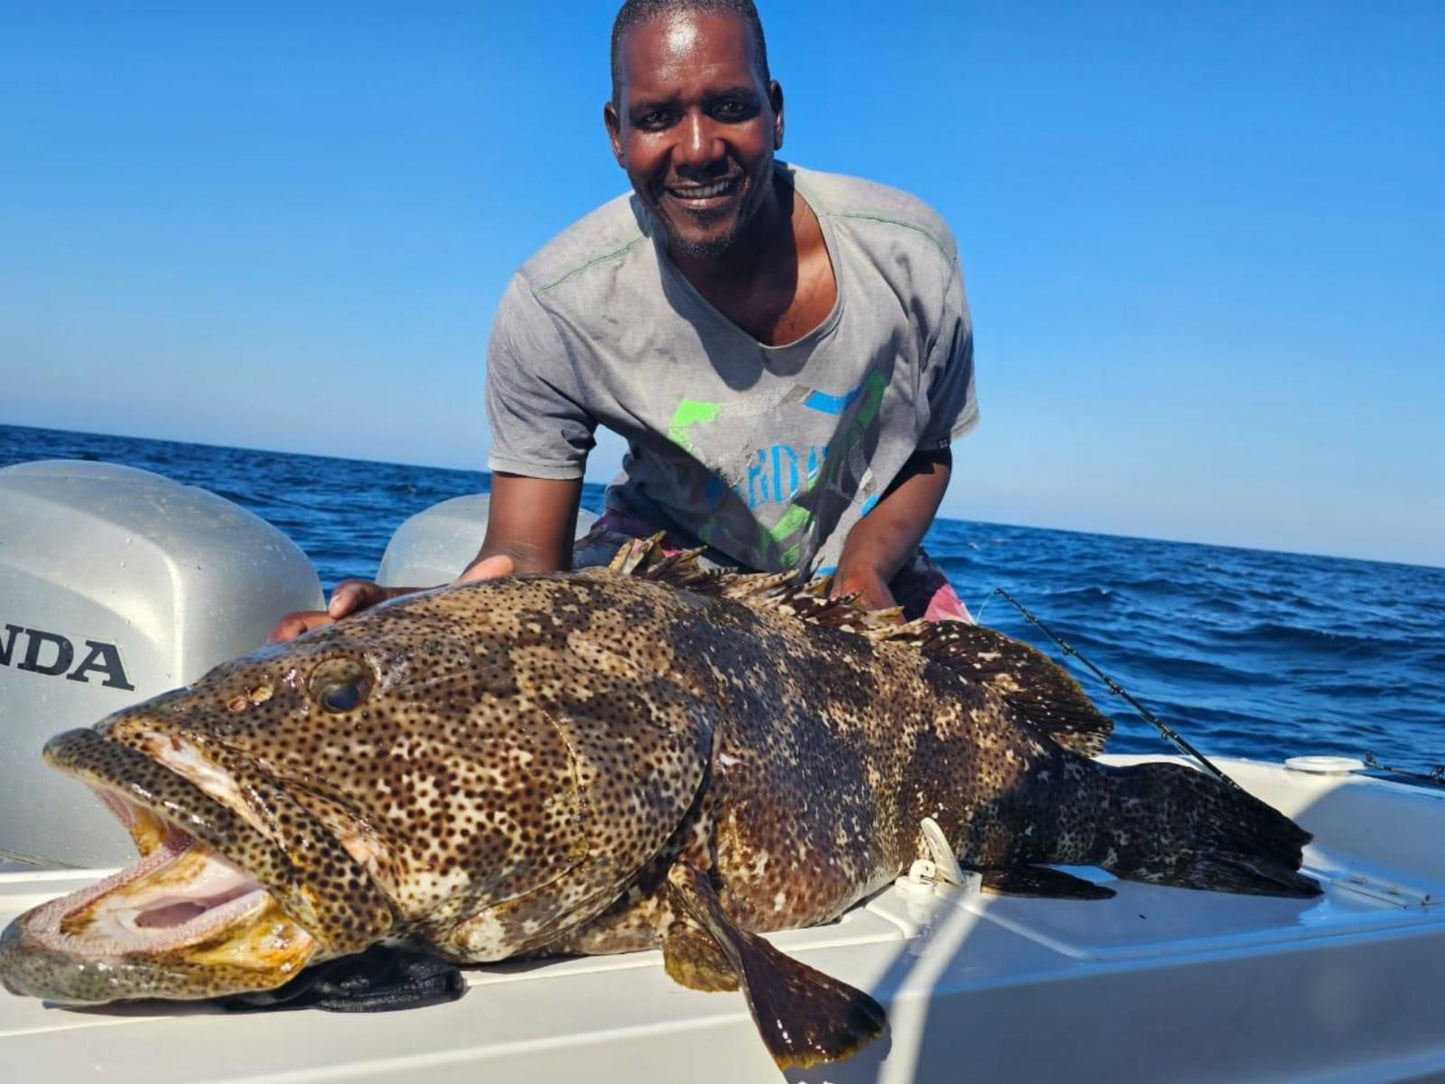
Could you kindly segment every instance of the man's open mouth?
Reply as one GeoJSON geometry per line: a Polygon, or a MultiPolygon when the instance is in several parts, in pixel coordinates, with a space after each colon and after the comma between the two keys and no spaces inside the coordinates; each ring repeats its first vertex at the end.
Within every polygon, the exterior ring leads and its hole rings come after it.
{"type": "Polygon", "coordinates": [[[743,187],[743,176],[740,174],[704,184],[673,184],[664,186],[664,193],[687,210],[710,210],[726,205],[743,187]]]}

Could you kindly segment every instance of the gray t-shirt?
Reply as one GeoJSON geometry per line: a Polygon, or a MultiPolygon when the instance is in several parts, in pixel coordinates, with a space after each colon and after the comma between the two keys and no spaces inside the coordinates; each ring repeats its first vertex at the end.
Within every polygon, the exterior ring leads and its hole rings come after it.
{"type": "Polygon", "coordinates": [[[608,505],[624,516],[708,545],[725,559],[756,570],[832,570],[851,527],[869,512],[915,450],[942,448],[976,424],[971,325],[955,242],[940,217],[916,198],[879,184],[776,164],[819,218],[837,284],[837,303],[822,324],[794,343],[764,346],[717,311],[677,271],[636,197],[620,196],[564,231],[524,265],[507,288],[493,325],[488,352],[487,407],[493,436],[490,469],[538,478],[580,478],[598,424],[629,441],[622,474],[608,491],[608,505]]]}

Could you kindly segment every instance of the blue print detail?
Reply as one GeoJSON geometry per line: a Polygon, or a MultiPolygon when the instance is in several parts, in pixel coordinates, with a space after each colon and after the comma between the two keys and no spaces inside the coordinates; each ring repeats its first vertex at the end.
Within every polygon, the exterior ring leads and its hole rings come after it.
{"type": "Polygon", "coordinates": [[[747,471],[746,489],[740,484],[736,490],[739,496],[745,498],[750,510],[765,504],[787,502],[816,481],[822,460],[826,457],[827,449],[810,446],[804,455],[788,444],[779,443],[766,448],[757,449],[747,471]]]}
{"type": "Polygon", "coordinates": [[[863,389],[861,384],[842,396],[834,396],[818,391],[813,391],[805,400],[803,405],[807,408],[831,415],[840,415],[856,399],[863,389]]]}
{"type": "Polygon", "coordinates": [[[879,495],[875,494],[864,502],[860,510],[860,517],[868,515],[878,503],[880,498],[879,495]]]}
{"type": "Polygon", "coordinates": [[[754,508],[771,500],[769,485],[769,480],[763,476],[765,461],[765,451],[760,449],[756,452],[757,462],[749,466],[747,482],[747,500],[749,508],[754,508]]]}

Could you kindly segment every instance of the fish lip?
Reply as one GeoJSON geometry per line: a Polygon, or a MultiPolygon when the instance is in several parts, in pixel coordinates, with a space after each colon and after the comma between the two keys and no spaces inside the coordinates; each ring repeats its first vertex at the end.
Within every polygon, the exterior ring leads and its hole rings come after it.
{"type": "Polygon", "coordinates": [[[282,986],[309,962],[350,951],[318,932],[335,927],[318,922],[301,875],[282,848],[183,775],[135,749],[91,729],[64,732],[47,743],[43,757],[53,767],[89,785],[133,832],[143,857],[137,863],[89,888],[32,908],[0,933],[0,984],[12,992],[66,1004],[91,1004],[130,998],[192,999],[282,986]],[[126,936],[123,912],[106,912],[103,905],[76,930],[66,925],[93,905],[135,883],[145,889],[146,881],[185,859],[197,840],[233,869],[233,878],[219,893],[205,898],[202,912],[153,934],[146,928],[132,941],[126,936]],[[214,950],[220,945],[236,944],[239,955],[232,960],[214,950]],[[127,806],[147,811],[159,825],[143,824],[127,806]]]}
{"type": "MultiPolygon", "coordinates": [[[[176,830],[200,840],[229,858],[238,837],[270,848],[275,845],[235,813],[174,769],[120,742],[113,741],[89,728],[63,732],[45,744],[42,756],[48,765],[98,790],[113,794],[122,801],[146,810],[176,830]]],[[[247,868],[245,863],[231,858],[250,875],[271,890],[288,890],[286,884],[270,885],[263,871],[247,868]]]]}
{"type": "Polygon", "coordinates": [[[124,803],[144,809],[174,830],[203,842],[268,891],[288,917],[325,944],[317,932],[316,917],[299,890],[297,871],[284,851],[239,815],[167,765],[91,729],[77,729],[57,735],[44,746],[43,757],[49,765],[124,803]],[[268,861],[253,861],[258,856],[268,861]]]}
{"type": "Polygon", "coordinates": [[[354,861],[324,827],[299,810],[283,845],[179,771],[109,734],[116,716],[91,728],[66,731],[47,742],[42,755],[52,767],[146,810],[164,822],[204,842],[267,890],[286,916],[316,939],[326,956],[357,952],[392,932],[398,916],[385,892],[364,868],[354,861]],[[346,893],[326,892],[340,882],[346,893]],[[301,855],[300,863],[292,861],[291,850],[301,855]]]}
{"type": "MultiPolygon", "coordinates": [[[[233,866],[231,871],[243,874],[230,890],[196,898],[212,905],[178,923],[143,923],[143,915],[159,909],[143,907],[128,920],[126,903],[144,902],[145,892],[166,887],[153,881],[192,855],[197,840],[176,830],[139,862],[81,890],[41,904],[9,924],[0,936],[0,985],[15,995],[39,997],[58,1004],[83,1005],[140,997],[191,998],[271,988],[288,983],[314,956],[321,942],[282,911],[272,895],[233,866]],[[215,967],[207,956],[218,944],[254,946],[252,954],[229,966],[215,967]],[[70,924],[94,905],[100,907],[77,929],[70,924]],[[124,896],[130,886],[140,886],[141,900],[124,896]],[[119,893],[120,908],[105,906],[119,893]]],[[[205,849],[196,856],[209,865],[215,853],[205,849]]],[[[153,901],[167,907],[165,894],[153,901]]]]}

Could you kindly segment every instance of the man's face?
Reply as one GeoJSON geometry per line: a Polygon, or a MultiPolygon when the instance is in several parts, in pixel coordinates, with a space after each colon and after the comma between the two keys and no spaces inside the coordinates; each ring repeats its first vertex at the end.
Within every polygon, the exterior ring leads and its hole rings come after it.
{"type": "Polygon", "coordinates": [[[782,92],[776,83],[765,84],[758,69],[752,30],[744,20],[733,15],[695,12],[663,16],[631,29],[621,40],[619,102],[607,105],[604,114],[615,155],[637,193],[666,233],[671,250],[706,259],[726,254],[762,205],[771,200],[773,151],[782,146],[782,92]]]}

